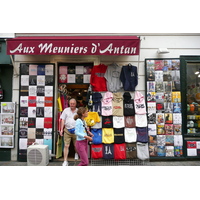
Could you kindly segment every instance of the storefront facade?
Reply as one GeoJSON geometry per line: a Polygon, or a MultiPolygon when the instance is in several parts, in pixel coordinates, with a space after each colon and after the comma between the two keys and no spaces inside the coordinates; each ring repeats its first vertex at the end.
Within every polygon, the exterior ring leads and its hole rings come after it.
{"type": "MultiPolygon", "coordinates": [[[[51,127],[40,127],[39,129],[52,128],[51,137],[41,138],[47,140],[51,139],[52,143],[51,151],[52,155],[56,153],[57,128],[57,122],[58,108],[57,101],[59,93],[58,94],[60,71],[61,67],[70,65],[79,66],[93,66],[101,64],[109,65],[115,63],[121,67],[130,64],[137,67],[138,77],[138,84],[135,89],[146,97],[147,91],[147,64],[148,60],[180,60],[181,102],[182,107],[181,116],[183,121],[183,125],[181,133],[183,141],[183,152],[182,156],[170,156],[168,157],[177,159],[181,157],[198,157],[198,144],[193,141],[199,141],[198,134],[186,132],[184,125],[187,121],[186,112],[187,102],[183,100],[187,99],[186,84],[184,80],[187,76],[186,70],[189,65],[184,63],[193,63],[198,69],[198,61],[200,57],[200,48],[199,44],[200,38],[200,34],[129,34],[121,35],[117,34],[109,35],[104,34],[94,35],[89,35],[90,40],[92,40],[93,46],[86,48],[82,47],[89,44],[81,44],[81,46],[77,47],[76,42],[80,40],[79,36],[71,34],[56,34],[56,38],[65,40],[68,35],[73,42],[70,48],[66,49],[45,45],[45,42],[49,44],[53,43],[53,37],[49,34],[16,34],[16,38],[20,36],[18,46],[12,46],[14,42],[7,40],[7,53],[11,55],[13,59],[13,67],[14,69],[12,93],[12,102],[16,102],[17,114],[26,106],[21,105],[22,96],[30,96],[28,92],[24,95],[22,86],[30,86],[29,82],[25,85],[21,84],[25,79],[27,75],[23,72],[23,68],[30,69],[35,65],[42,66],[46,69],[49,68],[49,74],[36,74],[38,75],[49,76],[49,85],[41,85],[33,84],[33,86],[46,86],[51,87],[52,94],[48,96],[51,103],[48,107],[51,111],[51,127]],[[119,35],[122,39],[120,48],[114,46],[114,41],[119,35]],[[127,44],[126,41],[134,41],[134,37],[138,43],[127,44]],[[31,41],[33,45],[25,45],[24,40],[31,41]],[[37,36],[43,39],[39,41],[40,43],[34,43],[37,36]],[[101,39],[105,39],[107,37],[108,43],[104,41],[101,45],[101,39]],[[65,55],[59,55],[60,53],[65,51],[65,55]],[[98,47],[104,44],[102,48],[98,47]],[[159,48],[161,52],[157,53],[159,48]],[[39,46],[43,42],[43,46],[39,46]],[[188,151],[187,144],[190,149],[188,151]]],[[[24,158],[19,156],[21,147],[25,144],[22,143],[25,141],[20,132],[20,119],[21,115],[16,115],[15,142],[15,147],[11,149],[11,160],[24,160],[24,158]]],[[[74,89],[73,83],[76,85],[82,85],[89,86],[88,77],[85,75],[85,82],[78,82],[72,78],[71,83],[66,85],[73,87],[69,89],[74,89]]],[[[156,156],[149,157],[153,159],[158,158],[165,158],[168,156],[158,156],[156,153],[156,156]]],[[[30,139],[36,139],[35,136],[32,137],[30,132],[30,139]]],[[[81,34],[82,39],[88,35],[81,34]]],[[[133,98],[135,92],[131,92],[133,98]]],[[[41,139],[38,133],[37,139],[41,139]]],[[[147,115],[148,113],[148,103],[147,106],[147,115]]],[[[46,95],[37,95],[41,97],[46,95]]],[[[87,38],[84,42],[88,42],[87,38]]],[[[194,127],[190,127],[193,131],[194,127]]],[[[34,74],[30,76],[37,76],[34,74]]]]}

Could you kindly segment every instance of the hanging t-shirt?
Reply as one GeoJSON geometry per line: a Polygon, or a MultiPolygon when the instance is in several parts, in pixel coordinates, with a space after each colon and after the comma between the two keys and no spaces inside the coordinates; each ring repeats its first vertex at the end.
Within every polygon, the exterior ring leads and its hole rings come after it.
{"type": "Polygon", "coordinates": [[[124,100],[123,102],[124,112],[124,116],[131,116],[135,115],[134,100],[132,98],[130,93],[129,92],[125,92],[123,95],[124,100]]]}
{"type": "Polygon", "coordinates": [[[112,144],[104,144],[103,147],[103,158],[106,159],[114,159],[114,145],[112,144]]]}
{"type": "Polygon", "coordinates": [[[148,143],[143,143],[137,142],[137,157],[142,160],[146,160],[149,159],[149,152],[148,143]]]}
{"type": "Polygon", "coordinates": [[[106,80],[104,76],[107,69],[107,66],[103,64],[99,64],[101,65],[97,65],[93,66],[92,73],[91,71],[90,83],[92,86],[92,90],[95,91],[107,91],[107,89],[106,80]]]}
{"type": "Polygon", "coordinates": [[[135,116],[124,116],[125,123],[125,127],[128,128],[135,128],[136,127],[135,122],[135,116]]]}
{"type": "Polygon", "coordinates": [[[102,94],[98,92],[94,92],[93,94],[92,92],[92,97],[93,107],[93,111],[98,112],[99,115],[101,115],[101,104],[102,94]]]}
{"type": "Polygon", "coordinates": [[[146,114],[141,115],[137,114],[135,116],[136,127],[146,127],[147,125],[147,118],[146,114]]]}
{"type": "Polygon", "coordinates": [[[92,128],[91,131],[94,136],[93,135],[93,139],[92,143],[95,144],[101,144],[102,142],[102,129],[96,129],[92,128]]]}
{"type": "Polygon", "coordinates": [[[129,159],[136,159],[137,157],[137,152],[136,143],[127,143],[126,146],[126,158],[129,159]]]}
{"type": "Polygon", "coordinates": [[[146,106],[145,102],[144,95],[142,95],[142,93],[138,91],[136,91],[135,94],[134,99],[135,113],[138,114],[146,114],[146,106]]]}
{"type": "Polygon", "coordinates": [[[124,111],[123,106],[123,98],[121,93],[119,92],[115,93],[113,93],[112,108],[112,115],[115,116],[123,116],[123,109],[124,111]]]}
{"type": "Polygon", "coordinates": [[[147,143],[149,138],[148,135],[147,127],[136,127],[137,137],[137,142],[146,143],[147,143]]]}
{"type": "Polygon", "coordinates": [[[136,128],[125,128],[124,132],[125,130],[124,134],[125,138],[125,142],[130,143],[136,142],[137,141],[137,137],[136,128]]]}
{"type": "Polygon", "coordinates": [[[101,110],[102,108],[101,113],[101,115],[104,116],[108,116],[112,115],[112,104],[113,94],[110,92],[106,92],[103,97],[102,101],[101,110]]]}
{"type": "Polygon", "coordinates": [[[94,159],[98,159],[103,157],[103,144],[92,144],[91,147],[91,157],[94,159]]]}
{"type": "Polygon", "coordinates": [[[102,116],[102,128],[113,128],[113,116],[102,116]]]}
{"type": "Polygon", "coordinates": [[[102,128],[102,143],[106,144],[110,144],[114,143],[114,132],[113,128],[102,128]]]}
{"type": "Polygon", "coordinates": [[[125,143],[124,132],[124,128],[114,128],[114,143],[121,144],[121,143],[125,143]]]}
{"type": "Polygon", "coordinates": [[[121,143],[123,144],[114,144],[114,159],[118,160],[122,159],[126,159],[126,147],[125,143],[121,143]]]}
{"type": "Polygon", "coordinates": [[[84,119],[88,127],[89,126],[93,126],[97,123],[95,122],[100,122],[100,120],[99,116],[97,112],[88,112],[88,116],[84,119]]]}
{"type": "Polygon", "coordinates": [[[104,76],[106,78],[107,82],[107,87],[108,91],[113,92],[117,92],[122,86],[122,84],[120,80],[121,67],[119,67],[116,63],[112,63],[114,64],[109,65],[104,76]]]}
{"type": "Polygon", "coordinates": [[[113,128],[121,128],[125,127],[124,116],[113,116],[113,128]]]}

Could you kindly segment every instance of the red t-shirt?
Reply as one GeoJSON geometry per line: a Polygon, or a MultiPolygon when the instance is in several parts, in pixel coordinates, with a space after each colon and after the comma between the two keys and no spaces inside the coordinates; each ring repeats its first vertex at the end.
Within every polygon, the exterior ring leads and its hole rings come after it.
{"type": "Polygon", "coordinates": [[[121,159],[126,159],[126,147],[125,143],[121,143],[123,144],[114,144],[114,159],[118,160],[121,159]]]}
{"type": "Polygon", "coordinates": [[[91,71],[90,84],[92,85],[93,89],[93,91],[107,91],[107,89],[106,80],[104,76],[107,69],[107,66],[103,64],[99,64],[101,65],[97,65],[93,66],[92,73],[91,71]]]}
{"type": "Polygon", "coordinates": [[[103,146],[104,145],[100,144],[95,145],[97,144],[92,144],[91,147],[91,157],[94,159],[98,159],[103,157],[103,146]]]}

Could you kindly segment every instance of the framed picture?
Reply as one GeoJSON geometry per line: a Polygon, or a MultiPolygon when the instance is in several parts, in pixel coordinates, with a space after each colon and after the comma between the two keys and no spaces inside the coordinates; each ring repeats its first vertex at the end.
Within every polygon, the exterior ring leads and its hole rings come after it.
{"type": "Polygon", "coordinates": [[[14,148],[14,137],[12,136],[0,136],[0,148],[14,148]]]}
{"type": "Polygon", "coordinates": [[[14,125],[1,125],[1,130],[0,135],[5,135],[3,136],[10,135],[14,135],[14,125]]]}
{"type": "Polygon", "coordinates": [[[1,102],[1,113],[13,113],[14,115],[15,111],[15,103],[13,102],[1,102]]]}
{"type": "Polygon", "coordinates": [[[14,124],[15,122],[14,114],[1,114],[1,124],[3,125],[7,124],[8,125],[14,124]]]}

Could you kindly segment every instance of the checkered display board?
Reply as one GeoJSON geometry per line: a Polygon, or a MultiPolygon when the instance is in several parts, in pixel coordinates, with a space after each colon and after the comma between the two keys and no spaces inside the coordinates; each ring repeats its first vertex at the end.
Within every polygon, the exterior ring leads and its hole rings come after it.
{"type": "Polygon", "coordinates": [[[48,145],[50,154],[52,150],[53,128],[53,117],[54,109],[53,111],[54,103],[54,72],[55,68],[54,64],[20,64],[20,79],[19,110],[19,141],[18,160],[26,160],[27,148],[34,143],[48,145]]]}

